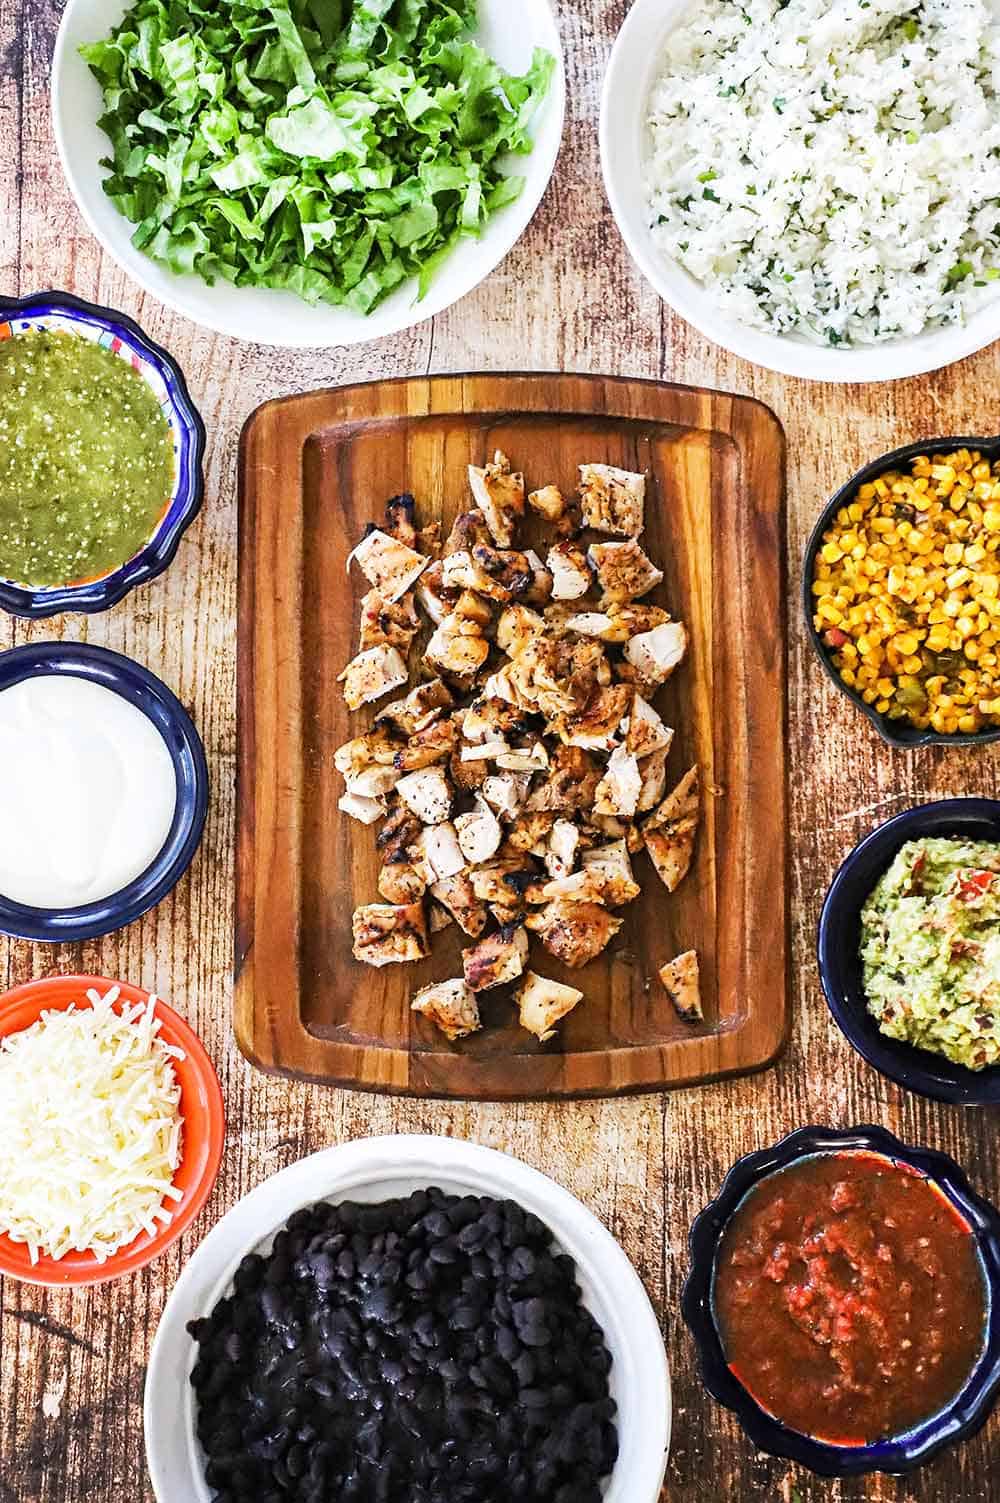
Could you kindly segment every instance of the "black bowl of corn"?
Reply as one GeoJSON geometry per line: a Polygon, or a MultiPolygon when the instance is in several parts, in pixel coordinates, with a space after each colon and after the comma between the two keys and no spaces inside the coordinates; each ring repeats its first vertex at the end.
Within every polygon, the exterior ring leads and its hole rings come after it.
{"type": "Polygon", "coordinates": [[[830,499],[809,540],[804,561],[803,600],[810,638],[830,679],[857,705],[888,744],[903,748],[934,744],[977,744],[1000,740],[1000,438],[940,438],[909,444],[874,460],[859,471],[830,499]]]}

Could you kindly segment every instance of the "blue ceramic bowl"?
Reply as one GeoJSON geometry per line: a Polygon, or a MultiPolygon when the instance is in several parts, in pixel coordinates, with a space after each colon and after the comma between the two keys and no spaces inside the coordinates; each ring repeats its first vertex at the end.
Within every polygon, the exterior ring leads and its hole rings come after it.
{"type": "Polygon", "coordinates": [[[154,674],[130,659],[102,647],[62,642],[23,646],[0,654],[0,692],[38,674],[67,674],[91,680],[128,700],[148,717],[163,737],[173,764],[177,786],[175,814],[165,844],[150,866],[126,887],[101,901],[65,910],[42,909],[14,902],[0,895],[0,933],[17,938],[51,943],[89,940],[125,927],[149,911],[173,889],[192,861],[202,835],[208,805],[209,777],[203,746],[191,718],[173,693],[154,674]]]}
{"type": "Polygon", "coordinates": [[[928,745],[979,745],[1000,740],[1000,726],[991,726],[976,732],[943,734],[930,729],[921,730],[904,720],[892,720],[865,702],[860,693],[844,683],[833,664],[831,655],[813,621],[813,597],[811,589],[816,556],[838,510],[854,500],[860,487],[874,480],[888,470],[905,468],[918,455],[948,453],[964,448],[979,450],[990,463],[1000,459],[1000,437],[945,437],[914,442],[883,455],[863,467],[831,498],[817,522],[805,550],[802,583],[802,596],[807,633],[820,662],[831,681],[870,721],[884,741],[895,748],[908,749],[928,745]]]}
{"type": "Polygon", "coordinates": [[[1000,1215],[972,1190],[964,1174],[948,1156],[927,1149],[909,1147],[878,1126],[863,1126],[847,1130],[807,1127],[792,1133],[774,1146],[740,1159],[728,1174],[717,1198],[695,1218],[689,1237],[691,1269],[682,1293],[681,1310],[698,1346],[702,1380],[710,1393],[734,1413],[759,1450],[800,1463],[822,1476],[847,1477],[873,1472],[902,1473],[924,1464],[945,1446],[972,1435],[987,1419],[1000,1388],[1000,1215]],[[842,1446],[813,1439],[784,1425],[761,1407],[729,1369],[714,1312],[715,1263],[724,1228],[749,1191],[770,1174],[808,1156],[854,1149],[868,1150],[906,1164],[933,1181],[966,1219],[976,1240],[987,1294],[984,1350],[963,1389],[942,1411],[904,1434],[863,1446],[842,1446]]]}
{"type": "Polygon", "coordinates": [[[962,1106],[1000,1103],[1000,1065],[975,1072],[940,1055],[886,1037],[868,1010],[862,982],[862,967],[859,952],[861,937],[861,908],[903,844],[912,839],[935,837],[1000,842],[1000,802],[979,797],[931,802],[901,813],[869,834],[845,859],[831,885],[822,910],[818,936],[819,975],[831,1011],[839,1027],[856,1050],[883,1075],[920,1094],[962,1106]]]}
{"type": "Polygon", "coordinates": [[[175,463],[173,487],[153,536],[133,558],[101,578],[74,585],[39,589],[0,579],[0,607],[15,615],[40,619],[64,611],[98,612],[112,607],[135,587],[161,574],[173,560],[183,533],[200,509],[204,493],[202,466],[206,438],[204,425],[190,397],[183,375],[173,359],[125,315],[81,301],[67,293],[52,291],[18,299],[0,297],[0,340],[33,328],[57,329],[94,340],[131,364],[152,388],[171,430],[175,463]]]}

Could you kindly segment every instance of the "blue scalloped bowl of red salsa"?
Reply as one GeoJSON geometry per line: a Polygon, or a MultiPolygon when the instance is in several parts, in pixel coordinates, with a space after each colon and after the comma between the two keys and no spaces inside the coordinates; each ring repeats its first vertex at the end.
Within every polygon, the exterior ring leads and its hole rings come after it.
{"type": "Polygon", "coordinates": [[[698,1346],[703,1382],[717,1400],[733,1410],[758,1449],[802,1464],[825,1477],[905,1472],[924,1464],[943,1447],[971,1435],[986,1421],[1000,1389],[1000,1216],[971,1186],[953,1159],[932,1150],[908,1147],[879,1126],[838,1130],[810,1127],[796,1131],[771,1148],[744,1157],[731,1170],[717,1198],[694,1220],[690,1235],[691,1269],[682,1294],[682,1312],[698,1346]]]}

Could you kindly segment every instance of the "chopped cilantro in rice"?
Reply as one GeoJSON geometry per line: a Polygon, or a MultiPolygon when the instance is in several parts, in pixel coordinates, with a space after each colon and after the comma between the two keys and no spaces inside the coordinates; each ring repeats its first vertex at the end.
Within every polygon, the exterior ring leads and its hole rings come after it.
{"type": "Polygon", "coordinates": [[[713,292],[722,310],[745,325],[834,345],[866,344],[918,334],[927,327],[957,323],[1000,291],[1000,37],[996,13],[979,0],[840,0],[700,0],[668,41],[648,107],[650,139],[646,171],[651,221],[658,246],[713,292]]]}

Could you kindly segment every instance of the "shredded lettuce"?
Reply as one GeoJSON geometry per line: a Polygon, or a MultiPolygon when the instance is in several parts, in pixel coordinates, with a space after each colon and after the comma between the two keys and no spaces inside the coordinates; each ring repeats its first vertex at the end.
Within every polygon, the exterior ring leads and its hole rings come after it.
{"type": "Polygon", "coordinates": [[[286,288],[312,303],[344,304],[366,315],[399,285],[415,277],[422,298],[445,257],[462,237],[479,235],[492,214],[519,196],[524,178],[504,171],[505,156],[531,152],[530,122],[550,85],[555,59],[538,48],[525,75],[508,75],[471,37],[478,20],[474,0],[169,0],[138,0],[108,37],[80,49],[103,91],[101,126],[110,142],[104,191],[134,226],[133,244],[174,271],[242,285],[286,288]]]}

